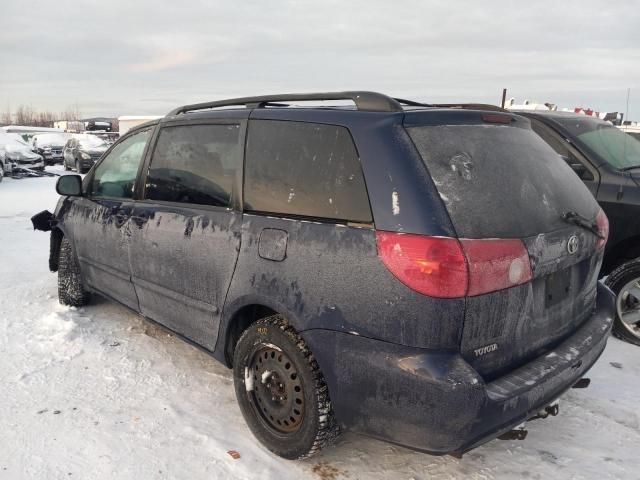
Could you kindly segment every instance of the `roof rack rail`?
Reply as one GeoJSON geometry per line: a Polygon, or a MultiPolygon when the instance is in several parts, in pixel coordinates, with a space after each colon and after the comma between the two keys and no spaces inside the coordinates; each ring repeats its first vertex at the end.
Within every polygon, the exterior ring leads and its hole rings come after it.
{"type": "Polygon", "coordinates": [[[394,98],[394,101],[395,100],[402,105],[420,107],[432,107],[433,105],[405,99],[398,98],[394,98]]]}
{"type": "Polygon", "coordinates": [[[348,100],[352,100],[359,111],[380,112],[397,112],[402,111],[402,106],[397,100],[382,94],[376,92],[364,91],[347,91],[343,92],[284,94],[270,95],[251,97],[245,97],[186,105],[177,108],[171,111],[167,116],[174,116],[194,111],[231,106],[244,106],[248,108],[264,108],[278,102],[303,101],[348,100]]]}
{"type": "Polygon", "coordinates": [[[439,108],[445,108],[479,110],[488,110],[509,113],[509,111],[498,106],[489,104],[471,103],[455,103],[451,104],[433,104],[429,106],[439,108]]]}

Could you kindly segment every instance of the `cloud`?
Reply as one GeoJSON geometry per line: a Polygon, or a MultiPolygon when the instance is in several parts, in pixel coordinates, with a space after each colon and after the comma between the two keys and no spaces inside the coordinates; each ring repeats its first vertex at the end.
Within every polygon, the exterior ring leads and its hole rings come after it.
{"type": "Polygon", "coordinates": [[[435,0],[407,0],[400,2],[369,0],[302,2],[291,0],[247,0],[240,2],[193,0],[187,3],[156,0],[85,1],[80,9],[73,0],[35,1],[26,9],[18,2],[7,2],[0,9],[4,22],[0,34],[0,110],[6,105],[31,104],[34,108],[60,110],[76,102],[84,115],[163,114],[177,104],[235,96],[294,91],[368,89],[426,101],[457,101],[498,102],[502,87],[508,87],[510,96],[548,101],[564,106],[586,105],[602,111],[625,110],[626,88],[631,87],[631,111],[640,121],[640,10],[635,2],[606,2],[602,0],[540,0],[528,3],[497,0],[444,2],[435,0]],[[47,24],[47,29],[32,27],[47,24]]]}
{"type": "Polygon", "coordinates": [[[172,69],[182,66],[196,63],[197,57],[194,52],[175,50],[177,51],[172,51],[160,53],[152,59],[146,62],[130,64],[128,67],[129,70],[135,72],[155,72],[172,69]]]}

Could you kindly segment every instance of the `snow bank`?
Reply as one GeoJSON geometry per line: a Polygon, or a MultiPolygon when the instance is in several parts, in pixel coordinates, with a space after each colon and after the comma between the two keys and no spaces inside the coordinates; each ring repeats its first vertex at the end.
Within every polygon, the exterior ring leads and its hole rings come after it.
{"type": "Polygon", "coordinates": [[[577,479],[637,478],[640,470],[639,447],[640,349],[613,339],[591,374],[591,388],[571,391],[560,400],[560,416],[528,424],[529,436],[525,442],[494,441],[467,454],[460,460],[449,457],[434,457],[353,435],[344,435],[340,443],[307,462],[291,462],[279,459],[260,447],[247,428],[236,405],[231,372],[204,353],[123,308],[101,299],[82,309],[60,307],[56,298],[56,276],[47,271],[48,236],[32,230],[28,220],[32,214],[55,206],[54,178],[6,179],[0,184],[0,385],[0,479],[187,479],[244,478],[277,479],[454,479],[459,478],[492,479],[534,478],[577,479]],[[241,455],[237,460],[227,453],[232,449],[241,455]]]}

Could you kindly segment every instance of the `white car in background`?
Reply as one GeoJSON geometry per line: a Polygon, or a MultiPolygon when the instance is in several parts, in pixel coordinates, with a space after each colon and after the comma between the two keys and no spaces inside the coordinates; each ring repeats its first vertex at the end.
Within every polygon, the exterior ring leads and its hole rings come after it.
{"type": "Polygon", "coordinates": [[[12,172],[14,168],[20,167],[35,170],[44,170],[44,160],[42,156],[32,151],[31,146],[26,143],[14,135],[5,134],[0,136],[0,169],[3,176],[12,172]]]}

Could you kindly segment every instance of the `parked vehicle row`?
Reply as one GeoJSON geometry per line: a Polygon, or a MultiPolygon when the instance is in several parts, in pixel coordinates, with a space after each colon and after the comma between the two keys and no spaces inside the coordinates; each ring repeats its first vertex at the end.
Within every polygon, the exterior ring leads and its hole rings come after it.
{"type": "Polygon", "coordinates": [[[33,135],[31,144],[27,143],[17,134],[3,134],[0,138],[0,163],[2,167],[3,173],[10,174],[14,166],[37,170],[44,170],[45,165],[52,165],[60,161],[67,170],[75,169],[79,173],[86,173],[111,145],[97,134],[83,134],[65,135],[57,133],[44,133],[33,135]]]}
{"type": "Polygon", "coordinates": [[[275,454],[292,459],[313,455],[347,429],[426,452],[460,454],[498,436],[527,433],[517,425],[558,413],[557,399],[572,386],[586,386],[583,377],[604,350],[615,314],[615,297],[598,278],[608,235],[608,217],[579,177],[532,129],[531,121],[523,116],[484,107],[431,106],[370,92],[339,93],[242,98],[180,107],[163,118],[131,129],[104,154],[86,176],[64,175],[56,187],[61,197],[54,213],[43,212],[33,217],[34,227],[51,231],[50,269],[58,272],[59,300],[65,305],[84,306],[93,292],[115,300],[202,346],[233,371],[236,395],[245,420],[256,437],[275,454]],[[352,100],[356,107],[293,107],[296,101],[352,100]]]}

